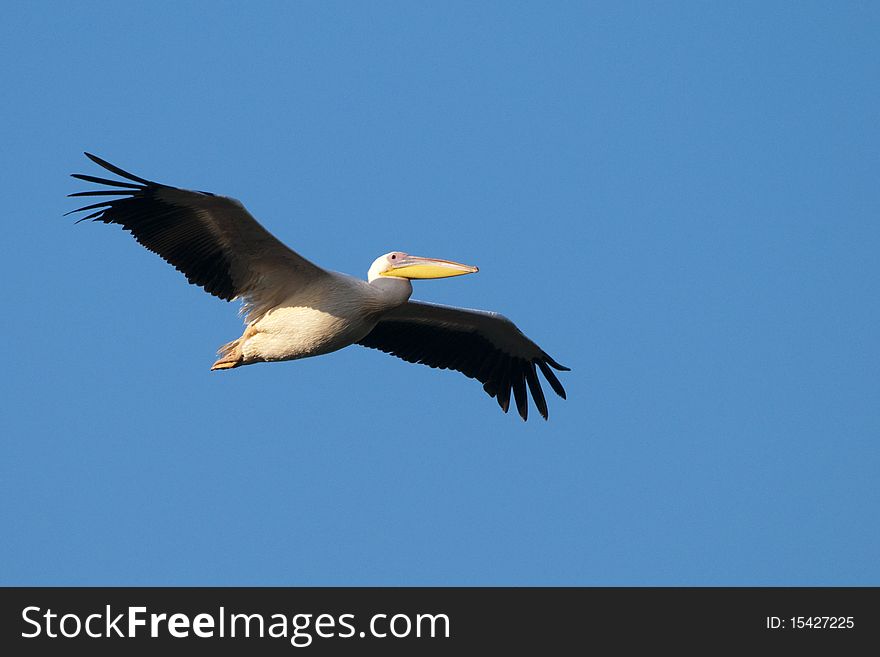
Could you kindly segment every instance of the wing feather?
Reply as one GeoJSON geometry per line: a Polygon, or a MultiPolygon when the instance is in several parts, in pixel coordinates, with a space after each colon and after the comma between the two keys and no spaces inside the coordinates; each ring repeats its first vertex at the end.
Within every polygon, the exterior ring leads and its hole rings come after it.
{"type": "Polygon", "coordinates": [[[486,393],[495,398],[504,413],[508,411],[512,392],[519,415],[526,421],[528,414],[528,390],[539,413],[544,419],[548,417],[547,403],[537,374],[538,367],[556,393],[565,399],[565,391],[550,367],[563,371],[570,369],[559,364],[522,333],[510,320],[496,313],[450,307],[415,301],[410,301],[383,316],[374,329],[357,344],[377,349],[407,361],[441,369],[454,369],[481,382],[486,393]]]}
{"type": "Polygon", "coordinates": [[[96,156],[86,153],[90,160],[127,181],[119,181],[83,174],[71,174],[76,179],[116,188],[72,193],[71,197],[117,197],[81,207],[71,212],[97,210],[81,219],[120,225],[145,247],[158,255],[185,275],[188,281],[225,300],[243,298],[249,322],[255,320],[297,288],[327,273],[286,246],[259,224],[240,202],[234,199],[205,192],[185,190],[153,182],[130,173],[96,156]]]}

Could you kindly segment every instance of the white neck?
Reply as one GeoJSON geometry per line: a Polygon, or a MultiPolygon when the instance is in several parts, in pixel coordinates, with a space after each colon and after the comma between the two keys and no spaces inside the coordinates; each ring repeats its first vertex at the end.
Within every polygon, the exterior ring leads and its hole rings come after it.
{"type": "Polygon", "coordinates": [[[409,279],[396,277],[384,277],[380,276],[369,281],[369,285],[377,294],[377,299],[382,307],[386,309],[390,309],[404,304],[410,297],[413,290],[412,285],[409,279]]]}

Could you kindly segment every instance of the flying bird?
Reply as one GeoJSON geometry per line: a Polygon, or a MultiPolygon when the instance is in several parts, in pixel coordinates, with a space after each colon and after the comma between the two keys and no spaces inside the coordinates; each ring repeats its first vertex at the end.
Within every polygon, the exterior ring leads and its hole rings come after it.
{"type": "Polygon", "coordinates": [[[124,181],[73,173],[75,179],[106,186],[102,189],[73,193],[70,197],[111,197],[69,212],[94,211],[81,219],[120,225],[141,244],[183,273],[189,282],[224,300],[242,299],[246,326],[242,336],[220,347],[212,370],[225,370],[255,363],[291,360],[325,354],[353,344],[377,349],[409,362],[458,371],[481,382],[484,389],[507,413],[512,390],[518,412],[524,421],[528,416],[527,387],[541,417],[548,419],[547,405],[537,372],[541,372],[554,391],[564,399],[565,391],[552,369],[568,371],[520,331],[513,322],[498,313],[439,305],[411,300],[412,280],[450,277],[478,272],[478,267],[396,251],[378,257],[369,268],[367,281],[324,269],[294,252],[259,224],[238,200],[206,192],[180,189],[140,178],[87,152],[85,156],[124,181]]]}

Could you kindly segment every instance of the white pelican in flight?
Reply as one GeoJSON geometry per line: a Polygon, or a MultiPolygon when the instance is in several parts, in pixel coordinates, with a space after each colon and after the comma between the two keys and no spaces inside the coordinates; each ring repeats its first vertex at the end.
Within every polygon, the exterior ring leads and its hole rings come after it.
{"type": "Polygon", "coordinates": [[[86,157],[125,180],[121,181],[74,173],[72,177],[113,188],[75,193],[69,196],[116,196],[71,212],[95,210],[81,219],[121,225],[141,244],[183,273],[189,282],[224,300],[242,299],[246,327],[241,337],[221,347],[211,370],[224,370],[255,363],[290,360],[325,354],[353,344],[377,349],[410,362],[459,371],[483,383],[483,388],[507,413],[512,391],[520,417],[528,419],[527,386],[540,416],[548,418],[547,405],[537,373],[538,368],[560,398],[566,393],[551,368],[568,371],[522,333],[511,321],[498,313],[452,307],[410,300],[413,279],[443,278],[478,272],[478,268],[450,261],[415,256],[397,251],[380,256],[371,264],[366,281],[321,268],[294,252],[261,226],[236,199],[203,192],[180,189],[137,177],[87,152],[86,157]]]}

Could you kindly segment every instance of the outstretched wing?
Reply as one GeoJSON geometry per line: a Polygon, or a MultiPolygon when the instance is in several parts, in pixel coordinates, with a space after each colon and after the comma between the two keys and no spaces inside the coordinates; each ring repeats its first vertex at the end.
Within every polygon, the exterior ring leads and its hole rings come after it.
{"type": "Polygon", "coordinates": [[[249,321],[255,320],[294,290],[328,273],[291,250],[259,224],[237,199],[204,192],[185,190],[153,182],[131,174],[94,155],[84,154],[94,162],[126,180],[119,181],[82,174],[71,174],[76,179],[108,186],[112,188],[74,193],[71,197],[115,197],[71,211],[95,211],[79,220],[91,220],[120,225],[132,234],[138,242],[183,273],[189,282],[200,286],[211,294],[226,300],[243,298],[249,321]]]}
{"type": "Polygon", "coordinates": [[[525,421],[528,416],[526,385],[541,416],[548,419],[547,405],[537,373],[539,368],[555,392],[564,399],[565,391],[551,368],[568,371],[528,338],[507,318],[497,313],[464,309],[415,301],[410,301],[385,315],[371,332],[357,344],[377,349],[408,361],[442,369],[454,369],[483,383],[483,388],[491,397],[495,397],[504,412],[508,411],[512,388],[519,414],[525,421]]]}

